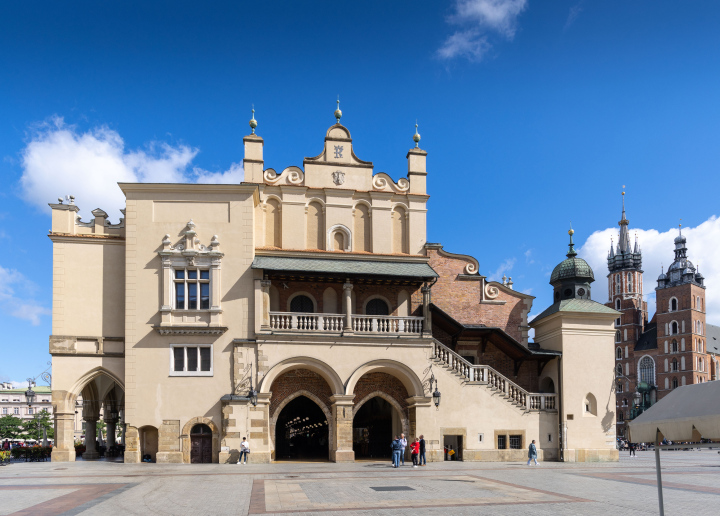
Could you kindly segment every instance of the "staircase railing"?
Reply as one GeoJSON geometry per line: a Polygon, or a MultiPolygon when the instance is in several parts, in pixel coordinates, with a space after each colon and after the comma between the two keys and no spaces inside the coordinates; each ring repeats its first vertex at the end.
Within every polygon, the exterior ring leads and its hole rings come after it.
{"type": "Polygon", "coordinates": [[[520,386],[488,365],[474,365],[437,340],[433,340],[433,358],[438,361],[470,382],[478,382],[484,384],[501,392],[512,402],[529,410],[556,410],[556,394],[531,393],[520,386]]]}

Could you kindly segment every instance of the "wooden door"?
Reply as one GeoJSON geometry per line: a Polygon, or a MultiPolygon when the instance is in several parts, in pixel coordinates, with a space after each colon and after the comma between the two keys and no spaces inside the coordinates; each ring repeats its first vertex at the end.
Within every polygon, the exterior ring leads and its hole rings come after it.
{"type": "Polygon", "coordinates": [[[212,435],[191,435],[191,463],[212,463],[212,435]]]}

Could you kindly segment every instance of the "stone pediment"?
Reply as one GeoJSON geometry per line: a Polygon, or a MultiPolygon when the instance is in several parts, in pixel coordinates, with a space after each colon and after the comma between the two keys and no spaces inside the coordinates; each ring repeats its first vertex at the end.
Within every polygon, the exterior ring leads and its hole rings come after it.
{"type": "Polygon", "coordinates": [[[162,242],[162,248],[158,254],[163,257],[163,263],[169,263],[174,258],[181,258],[187,260],[188,265],[196,265],[199,259],[210,260],[222,258],[223,254],[219,251],[220,243],[216,234],[213,236],[208,246],[202,245],[195,230],[195,224],[192,219],[187,224],[180,240],[173,245],[169,234],[165,235],[162,242]]]}

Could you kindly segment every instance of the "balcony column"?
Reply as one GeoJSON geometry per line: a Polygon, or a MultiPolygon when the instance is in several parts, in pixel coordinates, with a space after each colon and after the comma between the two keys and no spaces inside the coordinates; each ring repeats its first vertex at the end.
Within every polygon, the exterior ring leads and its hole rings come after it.
{"type": "Polygon", "coordinates": [[[422,333],[425,335],[432,335],[431,316],[429,305],[431,301],[431,287],[426,284],[421,289],[422,296],[423,300],[423,314],[424,320],[422,333]]]}
{"type": "Polygon", "coordinates": [[[266,279],[259,281],[262,293],[262,313],[261,330],[270,330],[270,291],[271,281],[266,279]]]}
{"type": "Polygon", "coordinates": [[[345,316],[344,332],[352,332],[352,292],[353,286],[348,278],[343,285],[343,311],[345,316]]]}

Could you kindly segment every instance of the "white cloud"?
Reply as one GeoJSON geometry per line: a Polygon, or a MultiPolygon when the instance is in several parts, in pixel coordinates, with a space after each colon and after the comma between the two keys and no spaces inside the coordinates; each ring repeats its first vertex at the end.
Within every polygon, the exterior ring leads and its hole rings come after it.
{"type": "Polygon", "coordinates": [[[37,288],[35,284],[26,278],[18,271],[0,266],[0,311],[10,315],[11,316],[29,321],[32,325],[39,325],[41,316],[47,315],[51,315],[51,310],[39,304],[32,299],[32,295],[37,288]],[[18,289],[22,294],[15,294],[18,289]]]}
{"type": "Polygon", "coordinates": [[[533,249],[529,249],[525,251],[524,256],[525,254],[526,263],[531,264],[535,263],[533,257],[532,258],[533,253],[533,249]]]}
{"type": "MultiPolygon", "coordinates": [[[[682,232],[687,238],[688,257],[700,270],[705,278],[707,323],[720,324],[720,263],[716,258],[720,252],[720,219],[713,215],[711,218],[696,227],[683,228],[682,232]]],[[[631,242],[634,246],[634,234],[637,233],[643,257],[643,287],[650,317],[655,313],[655,289],[662,265],[666,271],[674,259],[674,239],[678,233],[677,227],[663,232],[655,230],[631,229],[631,242]]],[[[607,264],[607,256],[610,246],[610,237],[617,245],[618,237],[618,228],[609,228],[604,230],[594,232],[578,251],[580,257],[588,261],[595,273],[596,281],[593,286],[593,298],[600,302],[607,302],[608,296],[606,277],[608,273],[607,264]]]]}
{"type": "Polygon", "coordinates": [[[570,8],[567,20],[564,29],[568,29],[576,20],[583,10],[584,6],[584,0],[580,0],[578,3],[570,8]]]}
{"type": "Polygon", "coordinates": [[[463,57],[471,61],[480,61],[491,48],[490,35],[495,34],[510,40],[514,38],[517,28],[517,17],[527,8],[527,0],[456,0],[454,13],[448,18],[448,22],[461,28],[448,37],[438,51],[438,57],[445,59],[463,57]]]}
{"type": "Polygon", "coordinates": [[[511,271],[514,266],[516,262],[516,258],[508,258],[502,262],[498,268],[495,272],[488,275],[488,279],[491,281],[501,281],[503,274],[511,271]]]}
{"type": "Polygon", "coordinates": [[[243,180],[242,165],[233,163],[228,171],[220,172],[210,172],[190,165],[200,150],[184,145],[175,146],[162,142],[150,142],[143,151],[126,149],[124,140],[117,132],[105,126],[96,127],[82,133],[74,126],[65,124],[62,117],[53,117],[48,121],[38,125],[31,130],[28,143],[22,152],[22,164],[23,174],[20,181],[23,197],[29,202],[43,209],[47,209],[47,203],[69,194],[73,195],[86,213],[96,208],[104,209],[114,221],[119,215],[116,211],[124,207],[124,197],[116,182],[166,182],[237,183],[243,180]]]}

